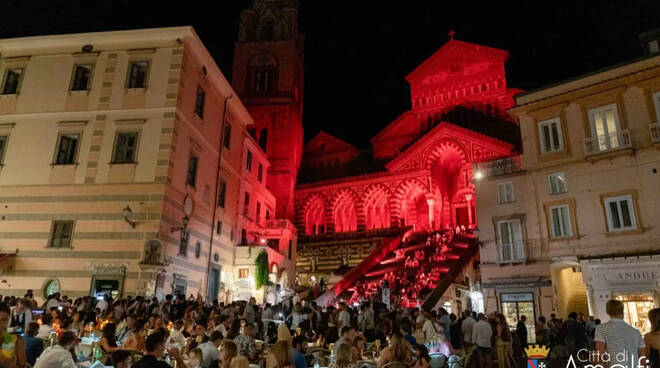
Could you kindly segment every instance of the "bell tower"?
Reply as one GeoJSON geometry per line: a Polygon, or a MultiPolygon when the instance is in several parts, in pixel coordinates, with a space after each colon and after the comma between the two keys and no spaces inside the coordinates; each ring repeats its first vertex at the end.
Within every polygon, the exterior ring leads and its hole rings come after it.
{"type": "Polygon", "coordinates": [[[232,81],[233,88],[239,95],[256,123],[248,129],[266,153],[271,164],[267,178],[267,186],[277,199],[275,218],[285,218],[294,221],[294,189],[302,155],[303,132],[302,121],[303,91],[303,38],[298,31],[298,0],[253,0],[249,8],[241,12],[238,40],[235,47],[232,81]]]}

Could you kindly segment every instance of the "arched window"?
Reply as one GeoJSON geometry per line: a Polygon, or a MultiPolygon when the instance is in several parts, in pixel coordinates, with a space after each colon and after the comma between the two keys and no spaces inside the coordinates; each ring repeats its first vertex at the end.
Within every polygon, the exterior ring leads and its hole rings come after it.
{"type": "Polygon", "coordinates": [[[270,22],[268,22],[259,26],[258,35],[260,41],[270,41],[274,40],[274,24],[270,22]]]}
{"type": "Polygon", "coordinates": [[[305,220],[305,230],[306,234],[311,235],[317,235],[325,233],[326,225],[325,206],[322,198],[318,196],[311,200],[308,204],[304,214],[305,220]]]}
{"type": "Polygon", "coordinates": [[[43,293],[44,297],[47,297],[51,295],[60,291],[60,285],[58,280],[54,279],[49,279],[44,285],[43,289],[43,293]]]}
{"type": "Polygon", "coordinates": [[[357,213],[355,200],[350,194],[350,193],[346,191],[338,195],[335,201],[333,218],[334,220],[334,229],[336,233],[345,232],[357,231],[357,213]]]}
{"type": "Polygon", "coordinates": [[[257,55],[251,59],[248,67],[249,73],[248,84],[249,82],[249,89],[254,93],[263,95],[272,93],[276,89],[278,63],[276,59],[271,55],[264,54],[266,55],[257,55]]]}

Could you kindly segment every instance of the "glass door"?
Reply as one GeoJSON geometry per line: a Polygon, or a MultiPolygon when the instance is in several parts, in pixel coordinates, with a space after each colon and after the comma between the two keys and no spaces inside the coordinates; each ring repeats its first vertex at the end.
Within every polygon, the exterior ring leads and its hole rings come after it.
{"type": "Polygon", "coordinates": [[[639,330],[642,335],[643,335],[650,331],[650,323],[648,319],[648,312],[652,309],[656,307],[653,301],[653,297],[652,293],[641,293],[637,294],[623,294],[615,295],[616,300],[623,302],[624,306],[624,320],[629,324],[639,330]]]}
{"type": "Polygon", "coordinates": [[[535,333],[535,326],[534,322],[536,319],[535,314],[535,310],[532,293],[508,293],[506,294],[501,294],[501,298],[502,312],[511,330],[515,330],[522,315],[526,317],[525,325],[527,330],[527,343],[534,343],[535,333]]]}

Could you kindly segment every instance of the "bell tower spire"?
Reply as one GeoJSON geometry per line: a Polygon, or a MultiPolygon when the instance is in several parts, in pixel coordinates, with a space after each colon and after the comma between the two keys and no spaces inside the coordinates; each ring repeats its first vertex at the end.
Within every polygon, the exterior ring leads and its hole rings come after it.
{"type": "Polygon", "coordinates": [[[240,96],[254,120],[255,124],[250,129],[253,135],[267,155],[271,164],[267,178],[267,186],[277,199],[276,217],[294,220],[294,188],[301,161],[303,137],[302,115],[303,99],[303,37],[298,31],[298,16],[299,0],[253,0],[249,8],[241,12],[238,40],[235,47],[232,81],[233,88],[240,96]]]}

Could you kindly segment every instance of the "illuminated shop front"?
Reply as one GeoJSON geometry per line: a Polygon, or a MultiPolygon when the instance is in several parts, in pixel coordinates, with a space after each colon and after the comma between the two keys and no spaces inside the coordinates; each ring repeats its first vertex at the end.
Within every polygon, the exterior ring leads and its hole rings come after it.
{"type": "Polygon", "coordinates": [[[587,259],[581,261],[584,279],[587,286],[590,314],[596,318],[600,318],[603,322],[609,320],[605,310],[605,305],[609,299],[616,299],[624,302],[624,318],[626,322],[635,327],[643,334],[650,331],[650,324],[648,318],[648,313],[651,309],[656,308],[660,305],[660,255],[646,255],[644,256],[630,256],[613,258],[587,259]]]}

